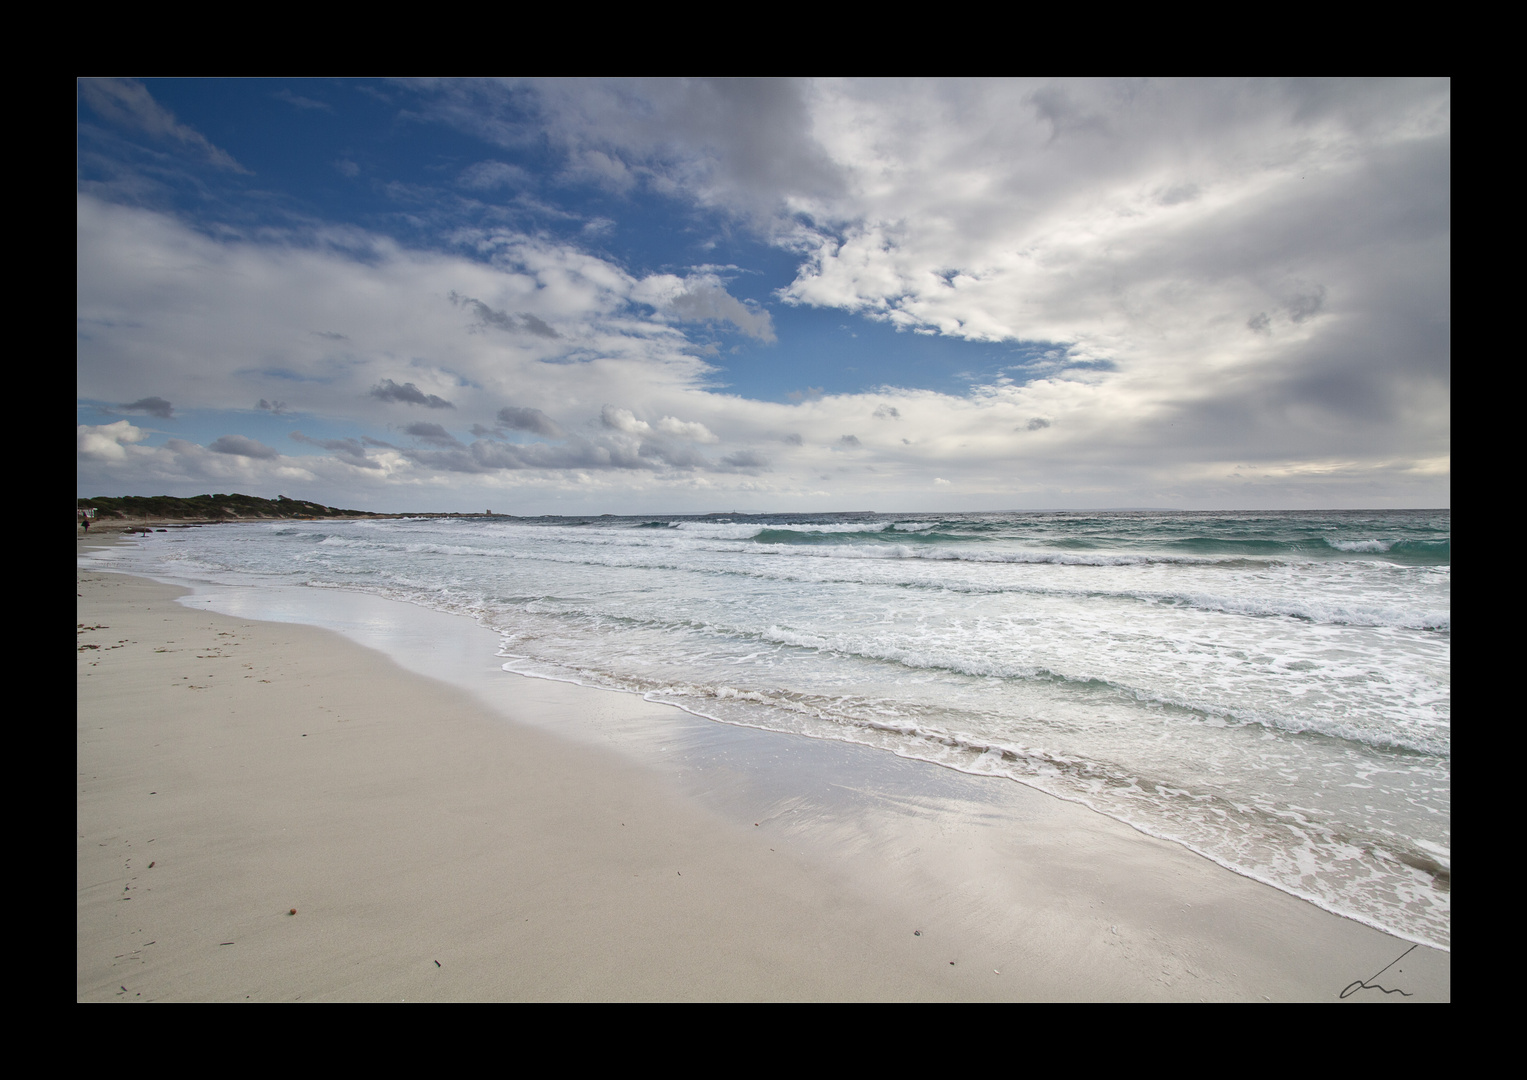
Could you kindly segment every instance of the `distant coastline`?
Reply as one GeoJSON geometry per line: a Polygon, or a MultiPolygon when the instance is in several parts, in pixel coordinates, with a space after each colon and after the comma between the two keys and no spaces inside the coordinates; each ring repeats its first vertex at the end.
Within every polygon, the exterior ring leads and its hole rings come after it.
{"type": "Polygon", "coordinates": [[[453,512],[394,514],[331,507],[309,501],[292,499],[281,496],[274,500],[234,493],[230,494],[206,494],[185,498],[166,496],[134,496],[77,498],[77,511],[95,510],[90,527],[135,528],[153,524],[210,524],[268,520],[367,519],[483,517],[489,514],[453,512]]]}

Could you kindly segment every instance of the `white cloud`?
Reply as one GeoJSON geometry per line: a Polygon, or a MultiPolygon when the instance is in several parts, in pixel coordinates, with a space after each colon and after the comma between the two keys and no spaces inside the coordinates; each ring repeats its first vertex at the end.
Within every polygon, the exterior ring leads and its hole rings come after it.
{"type": "Polygon", "coordinates": [[[720,439],[702,423],[691,421],[681,421],[669,415],[659,420],[656,426],[658,430],[665,434],[695,442],[706,443],[716,443],[720,439]]]}
{"type": "Polygon", "coordinates": [[[127,456],[126,446],[138,443],[147,437],[148,433],[125,420],[98,426],[77,425],[77,456],[83,459],[110,462],[124,461],[127,456]]]}
{"type": "Polygon", "coordinates": [[[140,399],[149,388],[173,386],[177,409],[237,409],[260,397],[284,401],[286,409],[388,424],[413,400],[451,402],[463,425],[490,424],[507,403],[555,415],[597,415],[601,400],[661,398],[699,382],[710,368],[688,352],[683,334],[630,304],[636,281],[611,264],[565,247],[507,233],[490,237],[491,263],[404,249],[383,238],[337,230],[267,242],[208,238],[160,214],[97,202],[86,195],[79,200],[80,397],[105,402],[140,399]],[[450,300],[453,292],[513,316],[511,327],[485,326],[450,300]],[[554,337],[537,330],[527,317],[558,331],[554,337]]]}
{"type": "Polygon", "coordinates": [[[523,168],[497,161],[483,161],[470,166],[463,171],[459,179],[460,184],[464,187],[481,191],[487,191],[503,187],[531,187],[532,179],[523,168]]]}
{"type": "Polygon", "coordinates": [[[618,431],[636,435],[645,435],[651,432],[651,427],[647,422],[637,419],[630,410],[606,405],[601,412],[601,418],[605,426],[618,431]]]}

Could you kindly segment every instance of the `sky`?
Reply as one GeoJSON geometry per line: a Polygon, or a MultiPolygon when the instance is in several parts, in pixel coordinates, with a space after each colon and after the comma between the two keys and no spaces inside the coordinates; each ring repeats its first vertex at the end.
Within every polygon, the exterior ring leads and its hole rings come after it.
{"type": "Polygon", "coordinates": [[[864,80],[107,80],[77,83],[77,483],[79,496],[239,493],[368,510],[542,514],[1090,509],[1368,509],[1450,506],[1450,81],[864,80]]]}

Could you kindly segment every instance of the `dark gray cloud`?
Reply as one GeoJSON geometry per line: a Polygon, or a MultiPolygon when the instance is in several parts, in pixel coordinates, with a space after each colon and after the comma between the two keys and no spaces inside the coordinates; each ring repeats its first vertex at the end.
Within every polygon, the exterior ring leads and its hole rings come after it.
{"type": "Polygon", "coordinates": [[[760,470],[769,468],[769,458],[756,450],[746,449],[724,456],[722,460],[724,464],[740,469],[760,470]]]}
{"type": "Polygon", "coordinates": [[[1201,190],[1197,183],[1187,182],[1170,187],[1162,192],[1159,200],[1162,206],[1172,206],[1191,201],[1199,197],[1201,190]]]}
{"type": "Polygon", "coordinates": [[[497,418],[500,423],[510,429],[524,431],[552,438],[562,438],[565,433],[550,417],[539,409],[522,407],[506,406],[499,411],[497,418]]]}
{"type": "Polygon", "coordinates": [[[1141,450],[1157,461],[1192,460],[1233,447],[1238,460],[1285,463],[1292,448],[1358,462],[1374,455],[1376,448],[1394,446],[1394,431],[1403,429],[1405,453],[1418,458],[1446,458],[1450,451],[1449,337],[1446,319],[1435,310],[1446,298],[1412,294],[1413,312],[1400,314],[1405,290],[1395,288],[1393,319],[1384,323],[1359,321],[1283,350],[1279,362],[1209,386],[1199,399],[1182,403],[1141,450]]]}
{"type": "Polygon", "coordinates": [[[668,306],[678,317],[686,321],[703,322],[721,321],[730,323],[744,334],[766,343],[773,343],[776,339],[772,316],[765,310],[736,299],[719,283],[699,282],[690,285],[688,289],[671,300],[668,306]]]}
{"type": "Polygon", "coordinates": [[[875,409],[872,415],[874,418],[884,420],[895,420],[900,418],[900,411],[896,407],[882,404],[875,409]]]}
{"type": "Polygon", "coordinates": [[[556,471],[578,470],[599,472],[637,470],[653,473],[696,471],[726,473],[767,471],[770,459],[756,450],[746,449],[729,454],[718,463],[707,458],[699,449],[648,436],[634,442],[616,434],[593,439],[577,436],[560,445],[541,443],[516,444],[483,437],[466,446],[453,446],[404,448],[400,452],[414,462],[429,468],[458,473],[489,473],[499,471],[539,470],[556,471]]]}
{"type": "Polygon", "coordinates": [[[267,460],[278,458],[280,455],[278,451],[251,438],[235,434],[228,434],[220,437],[208,445],[208,449],[218,453],[242,456],[258,459],[267,460]]]}
{"type": "Polygon", "coordinates": [[[512,331],[516,328],[513,317],[503,311],[495,310],[476,298],[466,297],[452,290],[448,297],[452,303],[470,309],[475,313],[482,324],[512,331]]]}
{"type": "MultiPolygon", "coordinates": [[[[623,191],[641,183],[665,192],[679,188],[695,192],[705,201],[739,211],[772,228],[785,192],[831,197],[845,190],[844,175],[815,137],[804,82],[786,79],[687,79],[655,78],[524,82],[459,81],[419,83],[428,113],[499,145],[519,149],[550,138],[565,156],[565,177],[623,191]]],[[[489,171],[484,180],[502,175],[489,171]]]]}
{"type": "Polygon", "coordinates": [[[452,291],[448,296],[452,303],[470,309],[477,317],[481,325],[494,327],[512,332],[522,329],[536,336],[549,339],[555,339],[561,336],[557,331],[535,315],[521,312],[518,317],[521,322],[516,322],[516,317],[505,311],[495,309],[478,299],[452,291]]]}
{"type": "MultiPolygon", "coordinates": [[[[833,194],[843,190],[844,178],[812,134],[812,120],[805,102],[805,83],[783,79],[644,80],[639,86],[663,110],[661,122],[634,134],[650,138],[653,151],[672,143],[686,144],[690,155],[702,154],[708,162],[708,187],[760,201],[777,199],[779,192],[791,190],[812,194],[833,194]]],[[[642,148],[634,139],[624,144],[632,150],[642,148]]]]}
{"type": "Polygon", "coordinates": [[[1325,304],[1326,290],[1323,285],[1318,284],[1295,292],[1284,305],[1294,323],[1301,323],[1319,314],[1325,304]]]}
{"type": "Polygon", "coordinates": [[[125,403],[118,406],[122,410],[130,412],[142,412],[163,419],[173,419],[173,413],[172,402],[156,396],[143,398],[131,403],[125,403]]]}
{"type": "Polygon", "coordinates": [[[562,336],[552,327],[533,314],[521,312],[520,317],[524,322],[526,329],[536,336],[552,339],[562,336]]]}
{"type": "Polygon", "coordinates": [[[641,443],[638,453],[641,458],[659,462],[670,467],[683,470],[694,469],[707,469],[713,467],[711,462],[698,450],[691,446],[677,446],[670,443],[654,440],[646,440],[641,443]]]}
{"type": "Polygon", "coordinates": [[[420,449],[402,451],[412,460],[431,468],[460,473],[488,473],[497,471],[540,470],[584,470],[595,471],[618,470],[660,470],[668,462],[660,456],[636,453],[617,445],[581,439],[557,446],[542,443],[516,444],[484,439],[460,449],[435,451],[420,449]]]}
{"type": "Polygon", "coordinates": [[[1038,89],[1029,95],[1028,102],[1041,120],[1049,123],[1052,129],[1051,142],[1065,135],[1086,134],[1106,135],[1110,133],[1110,124],[1107,116],[1100,111],[1096,111],[1079,101],[1067,87],[1052,85],[1038,89]]]}
{"type": "MultiPolygon", "coordinates": [[[[297,442],[318,447],[330,451],[340,460],[353,466],[380,471],[383,467],[381,463],[367,457],[362,441],[351,438],[334,440],[322,440],[309,437],[298,431],[290,433],[290,438],[297,442]]],[[[366,442],[375,444],[373,439],[366,442]]]]}
{"type": "Polygon", "coordinates": [[[853,447],[858,447],[862,445],[857,436],[852,434],[845,434],[840,438],[839,443],[844,446],[853,447]]]}
{"type": "Polygon", "coordinates": [[[256,408],[278,415],[284,414],[286,410],[286,402],[277,400],[273,401],[262,398],[256,403],[256,408]]]}
{"type": "Polygon", "coordinates": [[[425,395],[412,381],[400,385],[389,379],[384,379],[369,392],[371,396],[383,401],[423,405],[429,408],[456,408],[452,403],[436,395],[425,395]]]}
{"type": "Polygon", "coordinates": [[[407,426],[404,430],[406,434],[436,446],[458,446],[463,445],[441,425],[425,422],[417,422],[407,426]]]}

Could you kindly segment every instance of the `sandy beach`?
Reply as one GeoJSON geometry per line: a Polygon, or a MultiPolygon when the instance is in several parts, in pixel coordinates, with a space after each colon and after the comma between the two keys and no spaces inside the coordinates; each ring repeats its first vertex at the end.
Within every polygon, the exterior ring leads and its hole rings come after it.
{"type": "Polygon", "coordinates": [[[1410,943],[1330,913],[1080,807],[1003,780],[975,778],[861,747],[709,724],[636,697],[516,676],[512,702],[495,706],[467,687],[431,678],[327,629],[231,617],[177,603],[184,590],[136,577],[77,569],[77,1000],[1208,1000],[1449,1001],[1451,954],[1410,943]],[[599,746],[582,721],[597,713],[607,731],[647,732],[599,746]],[[657,712],[681,735],[653,741],[657,712]]]}

